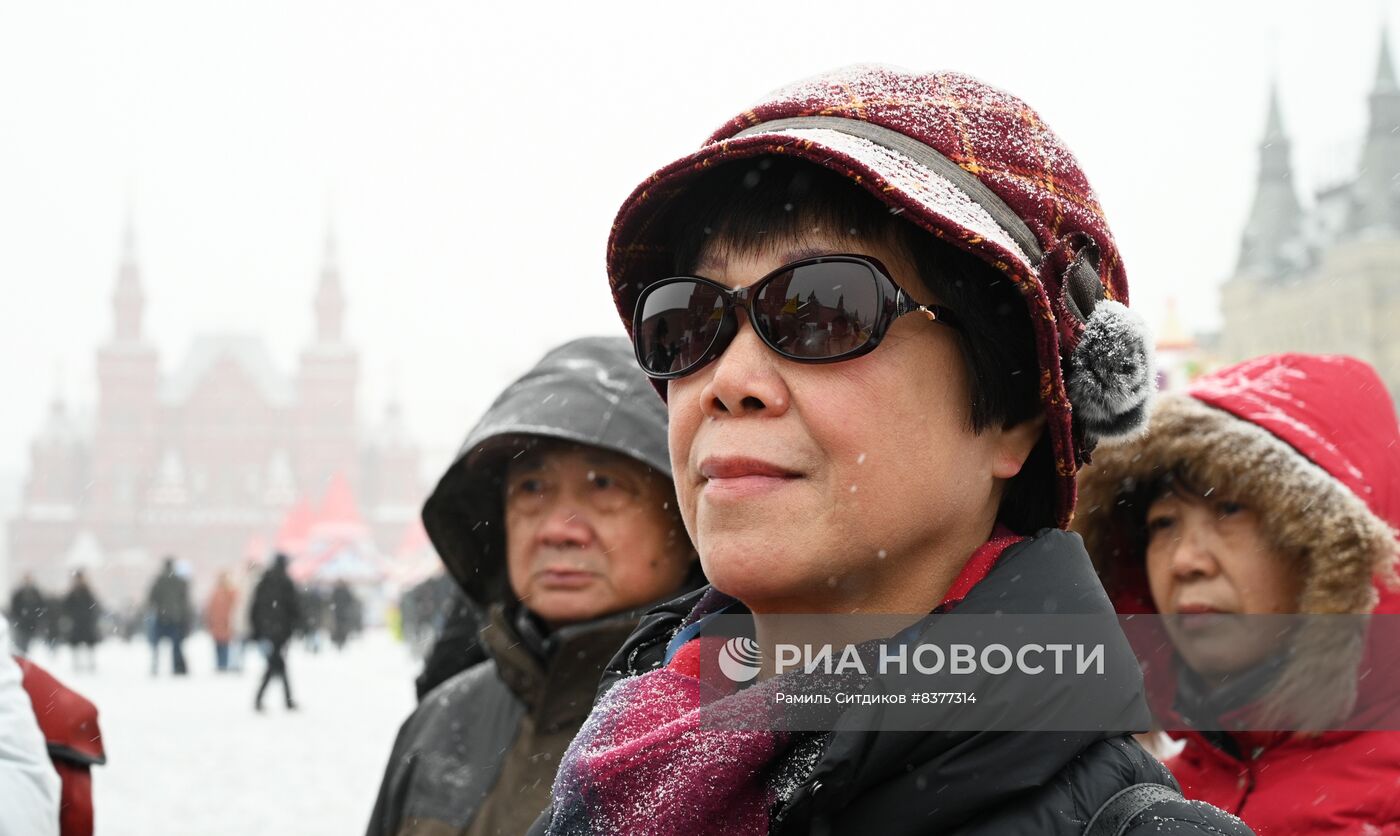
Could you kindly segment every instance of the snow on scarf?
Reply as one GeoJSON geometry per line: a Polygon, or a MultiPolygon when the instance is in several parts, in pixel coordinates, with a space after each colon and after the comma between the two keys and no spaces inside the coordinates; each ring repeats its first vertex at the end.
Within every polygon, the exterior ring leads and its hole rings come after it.
{"type": "MultiPolygon", "coordinates": [[[[552,791],[553,813],[548,836],[664,836],[707,832],[744,835],[768,833],[770,812],[792,788],[787,784],[807,777],[785,767],[804,736],[779,730],[794,709],[777,705],[775,692],[796,693],[832,686],[832,680],[789,674],[773,677],[742,690],[720,689],[708,668],[702,678],[702,660],[717,658],[723,637],[701,636],[682,644],[665,667],[621,680],[600,699],[562,759],[552,791]]],[[[951,610],[991,569],[1008,546],[1023,539],[999,524],[990,540],[972,554],[936,612],[951,610]]],[[[816,728],[810,713],[793,728],[816,728]]],[[[692,619],[709,609],[706,599],[691,615],[692,619]]],[[[845,680],[847,686],[859,687],[859,681],[845,680]]]]}
{"type": "Polygon", "coordinates": [[[730,693],[723,693],[709,677],[700,677],[702,653],[717,653],[724,639],[703,637],[684,643],[665,668],[620,681],[601,699],[564,756],[553,788],[554,816],[548,832],[552,836],[610,834],[633,836],[705,832],[761,834],[768,832],[769,812],[777,798],[771,775],[793,735],[764,728],[756,721],[773,711],[773,692],[784,688],[782,676],[730,693]]]}

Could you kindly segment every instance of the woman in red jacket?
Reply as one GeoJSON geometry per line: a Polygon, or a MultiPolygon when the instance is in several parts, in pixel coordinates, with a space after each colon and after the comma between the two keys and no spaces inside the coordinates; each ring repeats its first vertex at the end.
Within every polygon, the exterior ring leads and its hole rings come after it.
{"type": "Polygon", "coordinates": [[[1397,545],[1394,528],[1400,521],[1400,437],[1394,405],[1372,367],[1349,357],[1294,355],[1261,357],[1201,378],[1183,394],[1163,397],[1144,438],[1102,446],[1080,478],[1080,516],[1076,523],[1120,613],[1161,612],[1169,657],[1145,665],[1157,718],[1184,748],[1167,762],[1188,796],[1239,814],[1258,834],[1400,833],[1400,734],[1377,730],[1397,728],[1400,687],[1383,645],[1387,619],[1234,618],[1239,615],[1395,613],[1400,600],[1393,586],[1397,545]]]}

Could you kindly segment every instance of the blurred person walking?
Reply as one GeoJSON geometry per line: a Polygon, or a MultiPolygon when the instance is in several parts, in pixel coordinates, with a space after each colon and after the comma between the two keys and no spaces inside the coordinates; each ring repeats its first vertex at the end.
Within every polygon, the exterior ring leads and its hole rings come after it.
{"type": "Polygon", "coordinates": [[[325,627],[327,604],[326,595],[318,586],[308,585],[301,590],[301,619],[298,629],[302,636],[304,647],[311,654],[318,654],[321,648],[322,633],[325,627]]]}
{"type": "Polygon", "coordinates": [[[183,651],[183,642],[188,635],[193,622],[193,609],[188,582],[177,570],[175,558],[168,555],[164,560],[162,570],[153,583],[147,598],[148,607],[151,617],[152,675],[158,675],[159,643],[167,640],[171,643],[172,665],[172,675],[182,676],[187,674],[186,660],[183,651]]]}
{"type": "MultiPolygon", "coordinates": [[[[420,598],[419,610],[433,600],[435,609],[422,634],[432,637],[424,655],[423,668],[415,680],[415,693],[420,702],[436,687],[459,673],[487,659],[487,653],[480,637],[482,618],[475,605],[447,575],[426,583],[435,583],[434,590],[442,580],[451,585],[451,595],[420,598]]],[[[420,584],[419,591],[427,591],[420,584]]]]}
{"type": "Polygon", "coordinates": [[[26,656],[32,640],[40,633],[44,611],[47,605],[44,596],[35,583],[31,573],[24,573],[20,585],[13,590],[10,601],[9,617],[13,626],[13,641],[20,654],[26,656]]]}
{"type": "Polygon", "coordinates": [[[338,580],[333,587],[329,601],[331,628],[331,640],[337,651],[343,650],[348,638],[360,629],[361,613],[360,602],[344,580],[338,580]]]}
{"type": "Polygon", "coordinates": [[[263,643],[267,656],[267,668],[256,693],[254,706],[256,711],[263,711],[263,696],[273,678],[280,678],[283,686],[286,709],[296,710],[289,679],[285,655],[287,647],[301,621],[301,597],[287,571],[288,559],[285,554],[278,553],[258,582],[250,606],[250,621],[254,640],[263,643]]]}
{"type": "Polygon", "coordinates": [[[61,608],[65,625],[65,636],[73,651],[75,670],[85,670],[96,671],[95,648],[100,641],[99,623],[102,617],[102,610],[90,587],[82,570],[76,570],[73,576],[71,587],[62,600],[61,608]]]}
{"type": "Polygon", "coordinates": [[[232,582],[228,572],[220,572],[214,588],[207,599],[205,607],[205,625],[215,644],[216,670],[224,673],[229,670],[230,644],[234,641],[233,622],[238,600],[237,591],[232,582]]]}

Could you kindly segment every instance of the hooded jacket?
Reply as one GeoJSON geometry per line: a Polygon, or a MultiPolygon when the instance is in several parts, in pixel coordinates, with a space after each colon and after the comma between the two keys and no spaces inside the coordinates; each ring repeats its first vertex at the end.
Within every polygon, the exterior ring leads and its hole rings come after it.
{"type": "Polygon", "coordinates": [[[503,499],[505,467],[509,459],[544,439],[561,439],[622,454],[670,477],[665,410],[633,360],[630,344],[619,338],[584,338],[555,349],[500,395],[469,435],[458,456],[423,507],[424,524],[445,565],[476,611],[487,614],[481,637],[488,659],[453,677],[428,693],[399,731],[368,829],[368,834],[521,834],[544,808],[559,757],[588,714],[602,669],[637,624],[637,613],[624,613],[547,632],[511,592],[506,564],[503,499]]]}
{"type": "MultiPolygon", "coordinates": [[[[1289,354],[1258,358],[1201,378],[1182,394],[1163,397],[1143,439],[1102,447],[1081,477],[1080,516],[1076,522],[1120,613],[1156,612],[1144,578],[1143,518],[1150,498],[1143,491],[1168,473],[1255,509],[1274,552],[1297,559],[1303,573],[1298,612],[1325,614],[1396,613],[1400,600],[1392,586],[1396,553],[1394,526],[1400,522],[1400,437],[1394,407],[1382,382],[1368,365],[1348,357],[1289,354]]],[[[1298,626],[1285,657],[1259,673],[1262,683],[1233,702],[1241,706],[1212,717],[1225,731],[1203,732],[1187,727],[1183,667],[1175,657],[1148,664],[1157,719],[1185,748],[1168,762],[1189,798],[1202,799],[1239,815],[1261,834],[1400,833],[1400,733],[1356,730],[1385,727],[1400,718],[1400,685],[1379,630],[1368,630],[1364,619],[1315,619],[1298,626]],[[1258,731],[1258,727],[1308,729],[1312,732],[1258,731]]]]}
{"type": "MultiPolygon", "coordinates": [[[[1005,836],[1009,834],[1082,834],[1094,814],[1117,793],[1137,783],[1176,787],[1170,774],[1123,730],[1082,732],[954,731],[911,732],[858,730],[859,723],[840,723],[837,731],[815,739],[818,754],[770,817],[772,834],[959,834],[963,836],[1005,836]]],[[[944,603],[947,612],[965,614],[1056,612],[1089,615],[1112,612],[1077,536],[1049,528],[1005,548],[990,566],[973,559],[952,588],[970,590],[944,603]]],[[[709,587],[650,612],[610,665],[601,685],[602,696],[625,679],[655,671],[665,663],[668,645],[687,622],[729,599],[709,587]]],[[[1250,832],[1237,820],[1211,808],[1178,799],[1159,803],[1123,823],[1125,834],[1205,834],[1239,836],[1250,832]]],[[[572,798],[556,784],[553,805],[530,833],[606,833],[597,821],[580,821],[577,808],[589,800],[572,798]]],[[[1141,682],[1137,678],[1122,693],[1122,704],[1104,709],[1126,717],[1141,698],[1141,682]]],[[[809,756],[805,745],[795,745],[774,773],[789,774],[793,760],[809,756]]],[[[637,833],[664,832],[639,826],[637,833]]],[[[1047,709],[1058,701],[1046,698],[1047,709]]]]}

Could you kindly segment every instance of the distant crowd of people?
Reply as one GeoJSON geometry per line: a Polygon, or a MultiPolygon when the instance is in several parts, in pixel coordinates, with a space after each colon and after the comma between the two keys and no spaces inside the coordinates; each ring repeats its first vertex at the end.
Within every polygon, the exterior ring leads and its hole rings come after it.
{"type": "Polygon", "coordinates": [[[168,556],[152,581],[142,605],[113,609],[103,606],[84,571],[73,572],[68,590],[60,594],[46,594],[28,573],[12,591],[7,612],[13,646],[20,655],[29,655],[35,646],[45,646],[55,653],[64,645],[71,647],[75,672],[96,671],[97,648],[105,638],[113,637],[128,641],[141,634],[151,646],[151,675],[160,674],[163,646],[169,646],[169,672],[180,677],[190,672],[184,646],[187,639],[200,628],[206,630],[214,644],[213,670],[222,672],[242,670],[248,648],[261,645],[278,658],[274,666],[284,672],[284,659],[271,651],[301,636],[308,651],[319,652],[325,635],[338,651],[364,628],[362,599],[342,580],[328,586],[296,585],[288,573],[286,556],[276,555],[266,568],[251,563],[242,571],[221,571],[200,607],[195,604],[187,566],[168,556]]]}
{"type": "Polygon", "coordinates": [[[190,674],[183,643],[202,625],[213,641],[215,671],[240,671],[249,646],[259,647],[268,662],[254,697],[254,709],[263,711],[264,695],[275,679],[281,682],[286,708],[296,709],[286,664],[286,648],[299,635],[311,650],[317,650],[324,632],[338,650],[364,629],[361,599],[341,580],[324,589],[313,586],[297,587],[288,571],[288,557],[276,553],[265,568],[250,564],[241,578],[234,572],[221,572],[200,608],[195,605],[187,566],[168,556],[150,585],[143,606],[117,613],[102,606],[85,572],[75,570],[66,593],[48,596],[28,573],[12,591],[7,612],[0,620],[0,799],[0,835],[57,833],[66,836],[91,836],[94,829],[91,767],[107,762],[95,705],[39,665],[30,654],[45,645],[53,656],[63,644],[72,647],[74,673],[88,674],[96,670],[96,650],[106,636],[117,636],[128,642],[142,632],[150,643],[150,675],[160,674],[163,645],[169,644],[169,672],[176,677],[190,674]]]}

